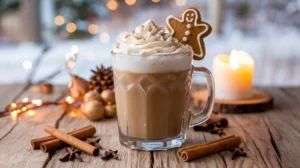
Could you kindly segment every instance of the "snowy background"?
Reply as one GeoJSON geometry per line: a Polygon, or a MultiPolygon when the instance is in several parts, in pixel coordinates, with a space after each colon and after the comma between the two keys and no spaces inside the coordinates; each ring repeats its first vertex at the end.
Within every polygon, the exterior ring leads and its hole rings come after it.
{"type": "MultiPolygon", "coordinates": [[[[195,62],[194,65],[204,66],[211,69],[213,58],[218,54],[224,53],[229,54],[232,49],[246,50],[255,60],[255,72],[254,81],[255,85],[295,86],[300,85],[300,49],[300,1],[292,0],[283,1],[271,0],[256,0],[250,1],[247,15],[241,18],[235,13],[245,10],[242,5],[239,10],[239,4],[232,0],[228,0],[222,8],[224,15],[222,25],[222,33],[218,35],[214,34],[205,39],[207,54],[204,60],[195,62]]],[[[64,65],[66,55],[74,45],[79,47],[79,53],[77,59],[76,66],[70,71],[87,79],[91,76],[90,69],[98,65],[103,64],[107,66],[111,65],[111,59],[110,52],[120,35],[126,32],[130,32],[138,25],[151,18],[159,25],[163,26],[165,18],[171,14],[178,15],[183,8],[190,5],[195,5],[201,10],[203,20],[209,22],[207,4],[206,0],[185,0],[183,6],[176,4],[178,0],[172,4],[168,4],[136,8],[135,9],[133,4],[132,9],[125,15],[122,14],[122,10],[116,11],[108,18],[97,23],[100,32],[87,39],[63,40],[52,34],[47,29],[43,29],[43,39],[44,43],[33,43],[29,42],[15,43],[8,43],[3,37],[0,43],[0,83],[22,83],[26,81],[28,75],[32,69],[28,68],[29,64],[35,62],[45,44],[49,45],[50,49],[43,57],[32,80],[37,81],[47,75],[64,65]]],[[[42,11],[41,16],[43,27],[52,27],[55,13],[53,8],[49,2],[43,1],[41,4],[42,11]]],[[[53,78],[50,82],[57,84],[68,84],[70,80],[67,71],[53,78]]]]}

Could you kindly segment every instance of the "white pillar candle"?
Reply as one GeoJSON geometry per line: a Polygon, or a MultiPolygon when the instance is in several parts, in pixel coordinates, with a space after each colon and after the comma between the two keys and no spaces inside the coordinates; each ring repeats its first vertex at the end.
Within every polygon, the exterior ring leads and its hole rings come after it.
{"type": "Polygon", "coordinates": [[[218,55],[214,58],[213,65],[213,73],[215,81],[215,88],[216,90],[215,95],[216,99],[231,100],[242,99],[246,99],[252,97],[252,84],[254,68],[254,61],[250,55],[243,51],[233,50],[230,55],[231,56],[225,55],[218,55]]]}

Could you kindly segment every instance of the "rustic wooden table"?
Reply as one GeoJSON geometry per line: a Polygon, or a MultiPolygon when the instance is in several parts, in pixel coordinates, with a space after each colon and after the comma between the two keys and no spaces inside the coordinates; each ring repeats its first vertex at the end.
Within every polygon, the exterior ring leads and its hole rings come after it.
{"type": "MultiPolygon", "coordinates": [[[[0,119],[0,167],[107,167],[131,167],[129,168],[141,167],[145,168],[152,167],[199,167],[226,167],[230,168],[234,167],[238,168],[243,167],[267,167],[271,168],[284,167],[291,167],[296,168],[300,167],[300,95],[300,88],[277,88],[269,87],[263,89],[274,96],[275,106],[273,110],[262,113],[242,114],[237,115],[231,114],[225,115],[229,119],[230,127],[225,130],[226,134],[235,134],[241,136],[243,144],[248,155],[248,157],[231,160],[231,156],[228,151],[222,152],[187,163],[179,161],[176,153],[177,149],[166,151],[154,152],[134,151],[120,145],[118,140],[117,125],[116,119],[109,119],[98,122],[91,122],[84,117],[77,113],[68,113],[61,108],[55,106],[43,107],[35,111],[35,114],[31,113],[22,114],[16,121],[9,116],[0,119]],[[101,137],[101,143],[104,147],[119,150],[119,154],[120,160],[103,161],[100,157],[92,157],[87,155],[83,155],[84,161],[83,163],[77,161],[64,163],[57,160],[64,155],[64,150],[59,150],[52,156],[37,150],[32,150],[30,143],[31,139],[47,135],[43,130],[43,126],[47,124],[55,127],[64,131],[68,131],[91,124],[97,128],[97,136],[101,137]]],[[[29,91],[22,85],[0,85],[0,107],[3,108],[13,100],[20,100],[25,97],[34,98],[41,98],[45,100],[56,100],[68,91],[66,86],[55,86],[55,90],[53,94],[47,95],[36,94],[29,91]]],[[[185,145],[199,143],[219,138],[218,135],[212,135],[208,133],[200,132],[194,132],[191,128],[188,132],[188,139],[185,145]]]]}

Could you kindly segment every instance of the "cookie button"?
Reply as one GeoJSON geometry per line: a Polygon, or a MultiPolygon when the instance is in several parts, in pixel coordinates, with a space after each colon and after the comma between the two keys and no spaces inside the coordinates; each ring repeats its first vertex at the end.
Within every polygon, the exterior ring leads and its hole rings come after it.
{"type": "Polygon", "coordinates": [[[183,37],[182,39],[185,43],[188,39],[187,37],[183,37]]]}
{"type": "Polygon", "coordinates": [[[191,24],[188,24],[186,25],[189,30],[191,28],[191,24]]]}
{"type": "Polygon", "coordinates": [[[185,31],[185,35],[188,36],[192,33],[189,31],[185,31]]]}

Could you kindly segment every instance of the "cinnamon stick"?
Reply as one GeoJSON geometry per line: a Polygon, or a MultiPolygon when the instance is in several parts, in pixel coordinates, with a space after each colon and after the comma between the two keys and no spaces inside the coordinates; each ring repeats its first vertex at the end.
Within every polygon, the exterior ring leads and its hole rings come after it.
{"type": "Polygon", "coordinates": [[[48,125],[47,124],[44,128],[45,132],[46,132],[55,137],[66,143],[83,151],[91,155],[95,156],[99,155],[99,150],[98,148],[87,143],[66,133],[59,130],[48,125]]]}
{"type": "Polygon", "coordinates": [[[178,153],[180,160],[185,161],[190,161],[195,159],[198,158],[210,155],[221,151],[230,149],[230,148],[239,146],[241,143],[241,138],[237,136],[231,135],[233,136],[229,136],[225,137],[215,140],[201,144],[194,145],[186,147],[179,149],[178,153]]]}
{"type": "MultiPolygon", "coordinates": [[[[46,152],[52,151],[52,150],[63,147],[63,146],[67,145],[67,144],[59,139],[55,139],[53,140],[41,143],[40,146],[41,151],[46,152]]],[[[77,131],[70,134],[72,136],[82,140],[92,136],[95,135],[96,131],[95,126],[94,128],[91,124],[90,126],[83,128],[77,131]]]]}
{"type": "MultiPolygon", "coordinates": [[[[32,148],[35,150],[38,149],[40,149],[40,146],[42,143],[58,139],[52,136],[46,136],[44,137],[33,139],[31,141],[32,148]]],[[[95,128],[95,127],[91,125],[84,127],[77,130],[75,130],[71,132],[67,133],[69,134],[73,136],[75,136],[73,135],[79,132],[87,132],[85,131],[89,132],[96,129],[95,128]]]]}

